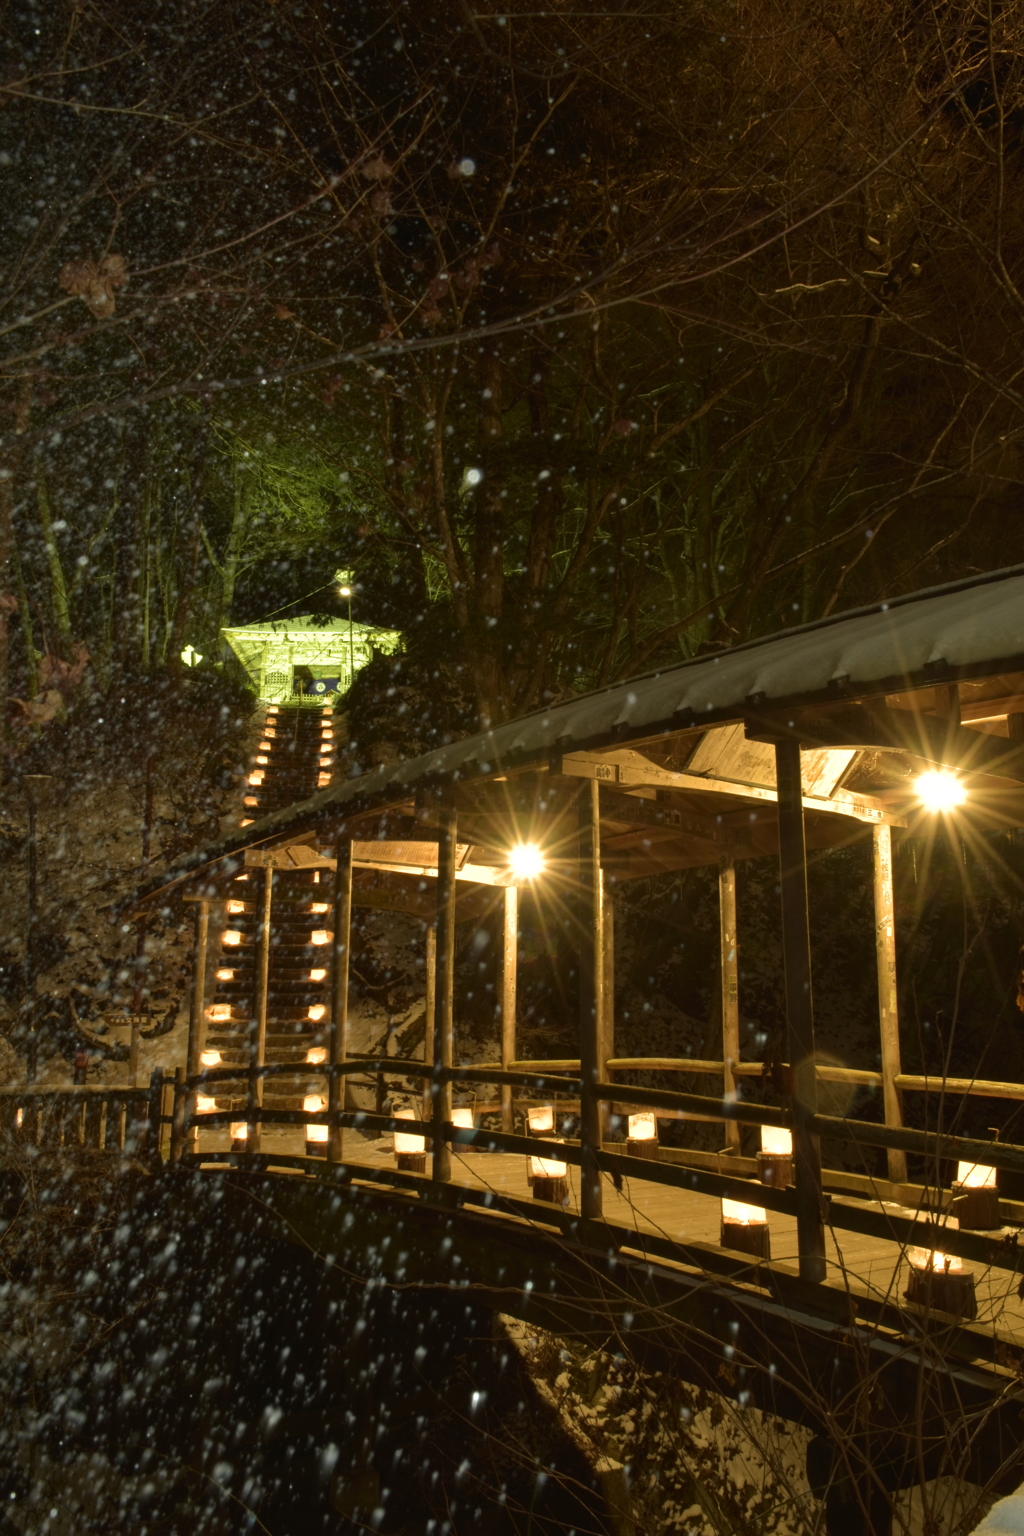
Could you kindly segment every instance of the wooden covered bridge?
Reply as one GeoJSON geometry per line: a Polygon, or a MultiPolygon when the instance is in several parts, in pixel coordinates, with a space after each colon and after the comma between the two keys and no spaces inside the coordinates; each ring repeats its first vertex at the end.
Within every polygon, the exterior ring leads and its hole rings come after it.
{"type": "Polygon", "coordinates": [[[251,823],[156,879],[139,896],[139,911],[182,898],[195,904],[196,932],[188,1061],[172,1090],[155,1085],[149,1131],[198,1211],[214,1186],[242,1202],[258,1183],[261,1209],[370,1276],[477,1287],[500,1308],[634,1351],[815,1428],[821,1445],[858,1445],[868,1481],[831,1462],[831,1529],[883,1530],[874,1495],[926,1470],[1014,1484],[1022,1476],[1024,1337],[1022,1206],[999,1196],[991,1169],[1024,1172],[1024,1147],[905,1127],[902,1106],[916,1094],[947,1114],[969,1094],[1022,1101],[1024,1084],[915,1077],[901,1070],[892,891],[892,832],[920,833],[944,814],[975,836],[1024,827],[1024,568],[1019,567],[832,618],[570,700],[423,756],[328,788],[251,823]],[[722,1042],[717,1059],[626,1057],[615,1052],[613,887],[635,878],[697,866],[717,868],[721,908],[722,1042]],[[880,1068],[824,1066],[816,1062],[806,854],[863,838],[873,842],[880,1068]],[[423,1060],[353,1058],[348,1041],[349,946],[354,905],[413,914],[427,926],[427,1044],[423,1060]],[[772,1106],[744,1097],[744,1082],[763,1073],[740,1052],[735,874],[738,859],[779,859],[788,1051],[772,1106]],[[517,908],[524,889],[570,913],[580,958],[579,1053],[572,1061],[522,1061],[516,1047],[517,908]],[[456,928],[498,908],[505,918],[492,1062],[454,1063],[456,928]],[[719,1120],[723,1150],[653,1149],[643,1140],[649,1115],[719,1120]],[[819,1085],[829,1079],[881,1089],[882,1124],[820,1113],[819,1085]],[[370,1074],[408,1084],[406,1108],[376,1113],[346,1098],[346,1081],[370,1074]],[[295,990],[291,1042],[268,1054],[268,998],[273,965],[295,990]],[[823,1167],[821,1141],[864,1149],[866,1169],[884,1147],[887,1177],[823,1167]],[[245,1060],[216,1063],[208,1045],[209,1022],[229,1016],[245,1034],[245,1060]],[[704,1075],[708,1091],[689,1094],[649,1083],[673,1072],[704,1075]],[[741,1124],[762,1127],[763,1156],[741,1155],[741,1124]],[[924,1154],[928,1182],[908,1182],[906,1154],[924,1154]],[[304,1004],[310,977],[327,983],[324,1005],[304,1004]],[[388,1255],[383,1236],[396,1222],[406,1236],[388,1255]],[[960,1165],[956,1191],[939,1178],[951,1159],[960,1165]],[[625,1143],[616,1129],[624,1115],[639,1117],[625,1143]],[[486,1112],[452,1101],[478,1095],[486,1112]]]}

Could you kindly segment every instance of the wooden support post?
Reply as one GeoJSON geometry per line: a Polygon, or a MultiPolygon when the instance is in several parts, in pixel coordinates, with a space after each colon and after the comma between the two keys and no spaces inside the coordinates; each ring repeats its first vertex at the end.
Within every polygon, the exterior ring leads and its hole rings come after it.
{"type": "Polygon", "coordinates": [[[441,1075],[453,1064],[453,1012],[455,931],[457,813],[453,806],[443,803],[438,810],[438,854],[436,964],[433,1074],[431,1082],[432,1149],[433,1153],[432,1176],[435,1181],[447,1182],[451,1176],[451,1152],[444,1136],[445,1125],[451,1121],[451,1083],[441,1075]]]}
{"type": "MultiPolygon", "coordinates": [[[[199,1073],[206,1034],[205,1006],[210,904],[207,899],[196,902],[192,984],[186,1055],[186,1079],[192,1079],[199,1073]]],[[[197,1137],[195,1122],[196,1093],[193,1088],[187,1094],[183,1107],[184,1150],[194,1150],[197,1137]]]]}
{"type": "MultiPolygon", "coordinates": [[[[602,926],[601,955],[602,959],[601,1004],[600,1075],[606,1080],[611,1077],[606,1063],[615,1056],[614,923],[614,907],[609,880],[603,868],[600,872],[601,890],[601,920],[602,926]]],[[[601,1104],[601,1128],[602,1140],[607,1138],[612,1107],[608,1104],[601,1104]]]]}
{"type": "MultiPolygon", "coordinates": [[[[333,928],[331,990],[332,999],[329,1044],[329,1061],[332,1067],[340,1066],[347,1058],[348,1005],[350,961],[352,900],[352,842],[350,836],[339,837],[336,847],[336,865],[333,898],[333,928]]],[[[332,1075],[329,1081],[328,1108],[333,1114],[344,1108],[344,1079],[339,1075],[332,1075]]],[[[341,1162],[343,1155],[343,1131],[341,1125],[332,1125],[328,1134],[328,1162],[341,1162]]]]}
{"type": "MultiPolygon", "coordinates": [[[[719,867],[720,948],[722,1025],[723,1091],[727,1098],[736,1096],[736,1079],[733,1068],[740,1058],[739,1010],[738,1001],[738,968],[735,861],[730,853],[722,856],[719,867]]],[[[725,1133],[727,1149],[737,1155],[740,1150],[740,1127],[737,1121],[726,1121],[725,1133]]]]}
{"type": "MultiPolygon", "coordinates": [[[[436,920],[425,924],[425,1021],[424,1064],[432,1064],[435,1056],[436,982],[437,938],[436,920]]],[[[425,1078],[423,1090],[423,1118],[428,1121],[431,1117],[433,1100],[430,1080],[425,1078]]]]}
{"type": "Polygon", "coordinates": [[[602,1214],[602,1192],[600,1171],[594,1155],[601,1147],[601,1124],[600,1105],[593,1092],[600,1075],[601,1034],[600,999],[602,975],[600,893],[600,813],[598,780],[585,781],[578,803],[578,841],[579,1039],[582,1083],[580,1124],[581,1168],[581,1213],[584,1219],[599,1219],[602,1214]]]}
{"type": "MultiPolygon", "coordinates": [[[[876,825],[873,830],[874,876],[874,906],[883,1099],[885,1125],[902,1128],[902,1108],[896,1080],[901,1071],[896,972],[891,828],[887,825],[876,825]]],[[[906,1153],[901,1149],[887,1148],[888,1178],[894,1182],[905,1182],[907,1178],[906,1153]]]]}
{"type": "Polygon", "coordinates": [[[826,1276],[820,1147],[818,1137],[809,1130],[807,1120],[818,1111],[812,995],[805,836],[802,799],[800,742],[789,739],[775,742],[782,925],[788,1048],[792,1076],[791,1103],[797,1212],[799,1267],[801,1278],[820,1283],[826,1276]]]}
{"type": "MultiPolygon", "coordinates": [[[[249,1112],[262,1107],[264,1081],[257,1071],[265,1065],[273,881],[274,870],[271,862],[264,867],[259,919],[257,929],[254,974],[254,990],[249,1045],[249,1075],[247,1106],[249,1112]]],[[[250,1115],[247,1121],[246,1151],[259,1152],[261,1148],[261,1124],[250,1115]]]]}
{"type": "Polygon", "coordinates": [[[179,1065],[175,1069],[172,1115],[170,1161],[172,1165],[179,1162],[185,1149],[185,1139],[186,1069],[179,1065]]]}
{"type": "MultiPolygon", "coordinates": [[[[502,1070],[508,1070],[511,1062],[516,1059],[517,956],[518,936],[518,888],[514,885],[505,886],[500,1006],[501,1022],[501,1049],[500,1054],[502,1070]]],[[[502,1132],[513,1133],[513,1085],[506,1084],[501,1087],[502,1132]]]]}

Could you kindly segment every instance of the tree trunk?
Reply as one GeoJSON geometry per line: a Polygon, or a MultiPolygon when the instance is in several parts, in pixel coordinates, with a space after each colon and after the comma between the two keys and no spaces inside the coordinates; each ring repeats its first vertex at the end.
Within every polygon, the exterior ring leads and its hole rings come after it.
{"type": "MultiPolygon", "coordinates": [[[[18,601],[10,590],[14,532],[13,521],[17,482],[24,450],[20,444],[7,451],[0,463],[0,784],[2,784],[7,743],[7,724],[9,704],[9,630],[10,616],[18,601]]],[[[32,394],[32,378],[24,377],[15,411],[15,434],[23,434],[28,426],[32,394]]]]}
{"type": "Polygon", "coordinates": [[[57,637],[57,650],[61,657],[68,662],[71,658],[72,635],[67,587],[54,532],[46,473],[41,457],[37,457],[35,463],[36,496],[40,523],[51,583],[51,605],[57,637]]]}
{"type": "Polygon", "coordinates": [[[168,645],[167,663],[169,670],[176,672],[182,669],[181,653],[186,643],[188,626],[191,618],[202,543],[202,492],[209,432],[209,415],[204,412],[197,425],[189,467],[186,514],[183,520],[184,532],[183,565],[168,645]]]}

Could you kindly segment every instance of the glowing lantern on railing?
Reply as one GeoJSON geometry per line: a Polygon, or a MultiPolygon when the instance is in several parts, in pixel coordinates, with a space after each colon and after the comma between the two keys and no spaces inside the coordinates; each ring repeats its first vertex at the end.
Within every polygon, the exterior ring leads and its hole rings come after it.
{"type": "Polygon", "coordinates": [[[325,787],[330,783],[331,775],[328,771],[322,771],[318,773],[317,787],[320,788],[325,787]]]}
{"type": "MultiPolygon", "coordinates": [[[[243,797],[243,805],[247,807],[256,808],[259,804],[259,800],[257,796],[251,795],[247,795],[243,797]]],[[[240,822],[240,825],[252,825],[252,818],[240,822]]]]}
{"type": "Polygon", "coordinates": [[[908,1285],[905,1294],[907,1300],[920,1306],[972,1320],[977,1316],[974,1272],[964,1270],[962,1260],[957,1256],[919,1247],[909,1247],[907,1253],[909,1267],[908,1285]]]}
{"type": "Polygon", "coordinates": [[[266,755],[257,755],[255,760],[257,764],[263,765],[267,765],[269,760],[266,755]]]}
{"type": "MultiPolygon", "coordinates": [[[[258,750],[263,753],[271,753],[274,743],[270,739],[262,740],[259,744],[258,750]]],[[[261,762],[268,763],[268,757],[257,757],[257,762],[261,762]]]]}
{"type": "Polygon", "coordinates": [[[248,1126],[246,1121],[239,1121],[230,1123],[231,1150],[235,1152],[245,1152],[247,1148],[248,1126]]]}
{"type": "MultiPolygon", "coordinates": [[[[394,1152],[399,1170],[423,1173],[426,1168],[425,1140],[423,1136],[396,1131],[393,1134],[394,1152]]],[[[416,1118],[412,1108],[401,1108],[394,1111],[393,1118],[397,1120],[412,1120],[416,1118]]]]}
{"type": "Polygon", "coordinates": [[[231,1019],[232,1010],[230,1004],[215,1004],[208,1007],[206,1011],[207,1018],[212,1022],[225,1022],[231,1019]]]}
{"type": "Polygon", "coordinates": [[[960,1161],[957,1167],[957,1176],[952,1188],[951,1213],[956,1217],[961,1228],[973,1230],[991,1230],[1001,1226],[1002,1222],[997,1185],[997,1175],[994,1167],[983,1164],[960,1161]]]}
{"type": "Polygon", "coordinates": [[[318,766],[322,769],[327,769],[331,767],[333,763],[333,758],[328,757],[328,758],[321,757],[318,766]]]}
{"type": "Polygon", "coordinates": [[[313,1004],[308,1007],[307,1015],[310,1020],[314,1021],[318,1021],[322,1019],[326,1012],[326,1007],[322,1004],[313,1004]]]}
{"type": "Polygon", "coordinates": [[[221,1052],[215,1049],[205,1049],[200,1056],[200,1063],[202,1067],[209,1069],[215,1068],[221,1063],[222,1059],[221,1052]]]}
{"type": "Polygon", "coordinates": [[[237,899],[229,899],[224,904],[225,911],[230,914],[241,914],[245,912],[245,901],[237,899]]]}
{"type": "Polygon", "coordinates": [[[197,1094],[196,1101],[196,1113],[201,1114],[215,1112],[217,1107],[215,1098],[207,1095],[197,1094]]]}
{"type": "Polygon", "coordinates": [[[329,909],[329,904],[327,903],[315,902],[310,904],[309,909],[310,913],[326,913],[329,909]]]}
{"type": "MultiPolygon", "coordinates": [[[[471,1106],[459,1106],[453,1107],[451,1116],[452,1124],[455,1128],[472,1130],[475,1128],[474,1113],[471,1106]]],[[[460,1153],[476,1151],[475,1147],[463,1144],[460,1148],[460,1153]]]]}
{"type": "Polygon", "coordinates": [[[267,706],[267,715],[276,715],[279,711],[279,707],[271,705],[272,706],[267,706]]]}
{"type": "MultiPolygon", "coordinates": [[[[528,1180],[532,1185],[533,1197],[539,1200],[564,1206],[568,1201],[567,1164],[560,1159],[532,1154],[528,1158],[528,1180]]],[[[549,1144],[553,1148],[563,1143],[553,1139],[549,1144]]]]}
{"type": "Polygon", "coordinates": [[[327,973],[325,968],[312,968],[309,973],[309,979],[316,982],[323,981],[326,977],[327,973]]]}
{"type": "Polygon", "coordinates": [[[331,942],[333,935],[330,931],[323,929],[319,929],[313,931],[310,935],[310,944],[316,946],[322,946],[331,942]]]}
{"type": "Polygon", "coordinates": [[[321,739],[324,741],[332,741],[334,733],[332,727],[323,727],[321,733],[321,739]]]}
{"type": "MultiPolygon", "coordinates": [[[[323,1156],[328,1141],[329,1127],[325,1125],[307,1123],[305,1128],[306,1156],[323,1156]]],[[[326,1109],[326,1100],[319,1094],[305,1095],[303,1102],[303,1110],[308,1114],[320,1113],[326,1109]]]]}
{"type": "Polygon", "coordinates": [[[660,1152],[658,1139],[656,1118],[653,1111],[643,1111],[628,1115],[626,1154],[652,1160],[658,1160],[660,1152]]]}
{"type": "Polygon", "coordinates": [[[763,1185],[780,1188],[793,1183],[792,1133],[785,1127],[761,1126],[761,1150],[757,1158],[759,1180],[763,1185]]]}
{"type": "Polygon", "coordinates": [[[765,1260],[770,1260],[770,1232],[765,1209],[753,1204],[722,1198],[720,1240],[723,1247],[749,1254],[765,1260]]]}
{"type": "Polygon", "coordinates": [[[222,944],[230,947],[242,945],[243,940],[243,936],[240,931],[231,929],[226,929],[222,936],[222,944]]]}
{"type": "Polygon", "coordinates": [[[554,1127],[554,1108],[550,1105],[528,1107],[527,1117],[529,1133],[535,1135],[551,1134],[554,1127]]]}
{"type": "Polygon", "coordinates": [[[262,785],[265,775],[263,769],[257,769],[250,773],[247,781],[250,786],[256,787],[262,785]]]}
{"type": "Polygon", "coordinates": [[[313,1065],[322,1065],[327,1063],[327,1050],[323,1047],[312,1047],[307,1050],[305,1059],[308,1064],[313,1065]]]}
{"type": "Polygon", "coordinates": [[[216,979],[229,981],[234,979],[235,973],[234,969],[225,967],[217,968],[216,975],[216,979]]]}

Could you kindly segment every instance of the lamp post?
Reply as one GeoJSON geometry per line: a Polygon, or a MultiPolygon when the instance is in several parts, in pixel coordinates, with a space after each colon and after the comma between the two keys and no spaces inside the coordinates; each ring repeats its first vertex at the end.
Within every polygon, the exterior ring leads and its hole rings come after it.
{"type": "Polygon", "coordinates": [[[350,666],[350,676],[349,687],[353,684],[355,671],[354,662],[354,648],[352,602],[353,592],[352,573],[348,571],[338,571],[335,578],[339,581],[338,595],[347,599],[349,636],[350,666]]]}

